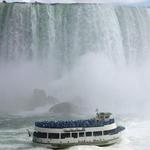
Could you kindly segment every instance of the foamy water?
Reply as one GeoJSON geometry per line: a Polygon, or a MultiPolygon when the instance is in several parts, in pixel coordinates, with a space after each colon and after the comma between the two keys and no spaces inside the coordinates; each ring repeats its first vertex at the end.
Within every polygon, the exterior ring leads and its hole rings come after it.
{"type": "Polygon", "coordinates": [[[24,111],[23,111],[16,114],[23,117],[34,116],[40,116],[44,114],[48,114],[50,109],[53,105],[46,105],[44,106],[38,107],[32,110],[24,111]]]}
{"type": "MultiPolygon", "coordinates": [[[[5,116],[5,118],[1,116],[0,123],[0,150],[22,150],[20,149],[27,150],[43,150],[48,149],[50,148],[43,147],[39,147],[39,146],[32,143],[32,139],[27,135],[26,129],[34,130],[33,129],[34,125],[34,121],[40,119],[45,118],[45,116],[39,117],[27,117],[9,116],[5,116]]],[[[133,117],[126,117],[124,120],[123,116],[121,121],[117,121],[121,124],[126,127],[126,129],[123,134],[121,142],[118,143],[111,146],[106,147],[88,146],[76,146],[68,148],[68,150],[149,150],[150,142],[150,130],[149,126],[150,122],[150,119],[141,119],[133,117]]]]}

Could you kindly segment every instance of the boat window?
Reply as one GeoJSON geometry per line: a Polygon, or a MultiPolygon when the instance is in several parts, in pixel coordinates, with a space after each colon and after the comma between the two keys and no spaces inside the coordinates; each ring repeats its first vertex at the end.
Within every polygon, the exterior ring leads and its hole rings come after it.
{"type": "Polygon", "coordinates": [[[48,136],[48,138],[53,139],[59,139],[59,133],[49,133],[48,136]]]}
{"type": "Polygon", "coordinates": [[[104,135],[108,135],[110,132],[110,130],[106,130],[108,131],[104,131],[104,135]]]}
{"type": "Polygon", "coordinates": [[[108,130],[104,131],[104,135],[109,135],[117,133],[117,129],[115,128],[116,129],[108,130]]]}
{"type": "Polygon", "coordinates": [[[33,136],[36,137],[37,137],[37,132],[33,132],[33,136]]]}
{"type": "Polygon", "coordinates": [[[61,133],[61,139],[68,138],[70,137],[70,133],[61,133]]]}
{"type": "Polygon", "coordinates": [[[79,132],[79,137],[84,137],[84,132],[79,132]]]}
{"type": "Polygon", "coordinates": [[[86,132],[86,136],[92,136],[92,132],[86,132]]]}
{"type": "Polygon", "coordinates": [[[47,133],[38,132],[34,132],[34,136],[40,138],[47,138],[47,133]]]}
{"type": "Polygon", "coordinates": [[[79,137],[78,136],[77,133],[72,133],[72,137],[75,138],[79,137]]]}
{"type": "Polygon", "coordinates": [[[116,121],[114,119],[110,119],[110,123],[114,123],[116,121]]]}
{"type": "Polygon", "coordinates": [[[93,131],[93,136],[98,136],[102,135],[102,131],[95,131],[94,133],[93,131]]]}

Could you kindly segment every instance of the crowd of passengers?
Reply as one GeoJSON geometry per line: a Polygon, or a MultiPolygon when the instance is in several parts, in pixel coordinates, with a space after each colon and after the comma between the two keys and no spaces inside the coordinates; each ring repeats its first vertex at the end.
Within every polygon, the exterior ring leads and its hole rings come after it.
{"type": "Polygon", "coordinates": [[[114,119],[104,120],[106,119],[100,120],[93,119],[89,119],[87,120],[77,120],[61,121],[49,121],[35,122],[35,126],[45,128],[66,128],[81,127],[94,127],[108,125],[114,123],[114,119]]]}

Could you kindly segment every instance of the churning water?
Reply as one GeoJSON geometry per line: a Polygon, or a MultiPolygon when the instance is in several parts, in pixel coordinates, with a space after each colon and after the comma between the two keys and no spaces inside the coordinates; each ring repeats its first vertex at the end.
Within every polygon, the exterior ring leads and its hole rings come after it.
{"type": "MultiPolygon", "coordinates": [[[[34,120],[49,118],[50,120],[50,116],[30,117],[13,116],[7,115],[1,115],[0,126],[0,150],[44,150],[49,149],[51,148],[42,147],[33,144],[30,137],[28,137],[26,129],[28,129],[33,130],[34,120]]],[[[150,142],[150,134],[149,136],[150,129],[149,127],[150,119],[146,119],[142,118],[138,119],[136,117],[132,117],[122,116],[123,120],[116,120],[120,123],[118,124],[122,124],[127,127],[126,128],[125,132],[123,133],[121,142],[111,146],[107,147],[87,146],[78,146],[67,148],[70,150],[121,150],[149,150],[150,142]]]]}
{"type": "MultiPolygon", "coordinates": [[[[130,150],[148,150],[150,146],[149,135],[150,130],[149,125],[150,121],[148,117],[149,112],[150,86],[150,27],[150,9],[137,7],[104,5],[98,4],[57,4],[5,3],[0,3],[0,112],[5,113],[18,113],[25,114],[21,116],[0,114],[0,149],[45,149],[32,145],[31,139],[27,137],[26,128],[32,128],[35,120],[42,119],[42,116],[36,117],[32,116],[40,112],[33,112],[31,116],[29,112],[24,113],[26,108],[31,105],[28,97],[35,88],[43,89],[51,96],[55,97],[61,101],[72,100],[79,102],[78,97],[83,100],[82,105],[86,105],[92,111],[97,107],[102,111],[109,111],[121,115],[120,123],[124,124],[127,128],[123,136],[121,143],[108,147],[101,148],[97,147],[80,146],[70,148],[71,150],[90,149],[101,149],[111,150],[115,149],[130,150]],[[134,114],[133,116],[126,114],[134,114]]],[[[41,113],[46,111],[40,109],[41,113]]]]}

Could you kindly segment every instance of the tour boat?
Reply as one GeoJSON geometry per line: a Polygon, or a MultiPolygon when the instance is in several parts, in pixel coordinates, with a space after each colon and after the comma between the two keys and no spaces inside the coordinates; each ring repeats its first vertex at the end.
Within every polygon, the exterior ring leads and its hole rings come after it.
{"type": "Polygon", "coordinates": [[[33,142],[36,143],[43,144],[47,146],[55,149],[60,148],[65,148],[70,146],[81,145],[90,145],[105,146],[113,144],[119,141],[120,141],[120,136],[122,132],[125,128],[116,124],[113,115],[110,113],[103,113],[105,112],[98,113],[97,111],[96,117],[90,119],[80,120],[69,120],[63,121],[65,120],[53,121],[39,121],[35,122],[35,128],[33,134],[33,142]]]}

